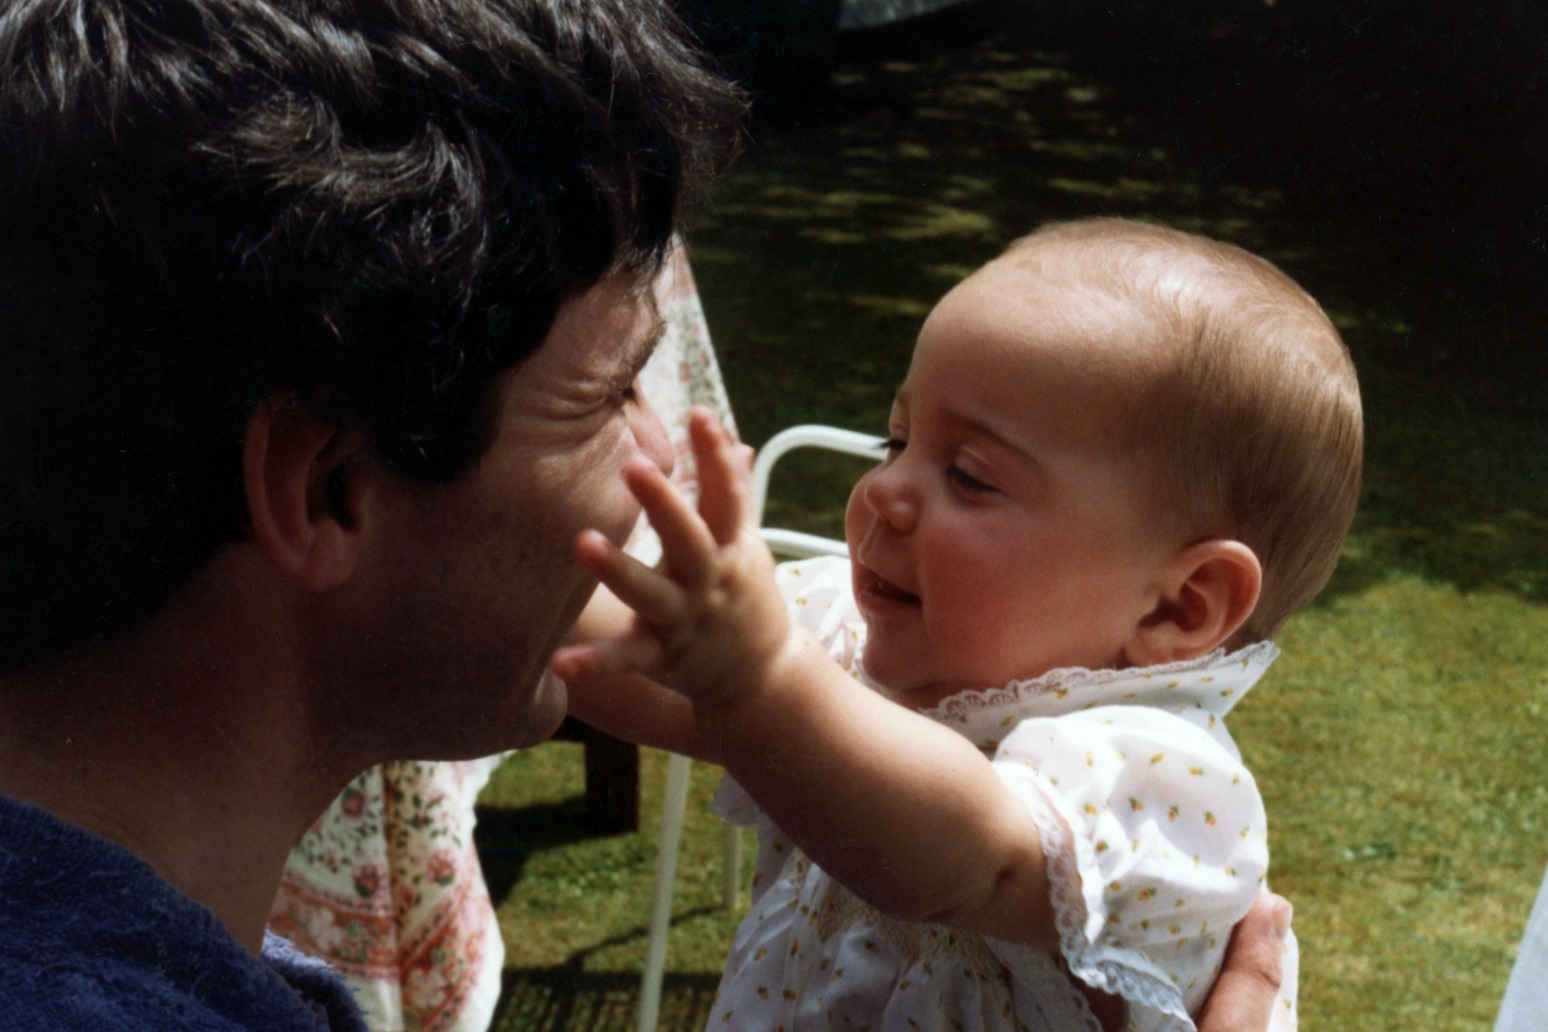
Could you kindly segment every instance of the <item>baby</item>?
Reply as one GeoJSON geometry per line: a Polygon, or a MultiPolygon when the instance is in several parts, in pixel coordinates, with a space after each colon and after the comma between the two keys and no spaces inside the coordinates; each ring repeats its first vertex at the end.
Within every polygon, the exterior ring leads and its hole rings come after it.
{"type": "MultiPolygon", "coordinates": [[[[949,293],[927,319],[893,410],[884,461],[855,485],[845,519],[851,558],[775,566],[748,518],[745,452],[704,413],[691,422],[702,495],[697,514],[649,464],[630,469],[630,484],[664,542],[664,566],[649,570],[591,532],[577,540],[577,554],[637,616],[628,632],[556,652],[555,672],[577,685],[575,711],[617,731],[715,759],[730,772],[719,803],[729,817],[757,824],[760,847],[752,908],[733,945],[711,1026],[739,1029],[1187,1029],[1214,979],[1231,928],[1263,889],[1267,852],[1264,804],[1222,721],[1278,654],[1272,636],[1327,581],[1356,506],[1363,433],[1355,372],[1337,332],[1313,300],[1273,266],[1232,246],[1142,223],[1096,220],[1053,226],[1022,240],[949,293]],[[682,694],[662,704],[647,691],[602,698],[590,677],[646,673],[682,694]]],[[[1289,963],[1280,1026],[1294,1026],[1294,965],[1289,963]]]]}

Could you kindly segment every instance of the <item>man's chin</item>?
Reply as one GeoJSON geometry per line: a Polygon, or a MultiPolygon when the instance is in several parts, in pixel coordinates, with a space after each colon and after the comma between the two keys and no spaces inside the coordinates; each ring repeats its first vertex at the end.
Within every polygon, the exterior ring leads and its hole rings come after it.
{"type": "Polygon", "coordinates": [[[457,755],[439,758],[471,759],[539,745],[554,736],[567,713],[567,690],[564,682],[546,670],[529,689],[519,695],[508,696],[496,703],[493,709],[485,708],[481,727],[473,728],[458,748],[457,755]]]}
{"type": "Polygon", "coordinates": [[[544,670],[532,692],[530,705],[526,708],[520,731],[521,741],[516,743],[516,747],[536,745],[552,737],[562,723],[567,711],[567,686],[550,670],[544,670]]]}

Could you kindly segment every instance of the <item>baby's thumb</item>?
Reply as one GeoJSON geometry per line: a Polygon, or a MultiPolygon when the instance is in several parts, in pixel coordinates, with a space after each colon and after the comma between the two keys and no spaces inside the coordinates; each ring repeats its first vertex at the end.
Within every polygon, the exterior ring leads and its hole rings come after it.
{"type": "Polygon", "coordinates": [[[654,637],[640,634],[631,634],[591,643],[562,646],[554,651],[550,661],[551,668],[560,679],[569,682],[593,677],[637,673],[647,673],[656,669],[664,661],[664,653],[660,644],[654,637]]]}

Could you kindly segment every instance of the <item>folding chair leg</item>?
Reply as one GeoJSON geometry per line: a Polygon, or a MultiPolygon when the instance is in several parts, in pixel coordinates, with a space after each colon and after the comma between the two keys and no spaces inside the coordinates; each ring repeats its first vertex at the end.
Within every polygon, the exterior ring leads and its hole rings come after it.
{"type": "Polygon", "coordinates": [[[741,874],[742,829],[737,825],[726,823],[724,830],[722,893],[722,909],[735,911],[739,905],[741,874]]]}
{"type": "Polygon", "coordinates": [[[641,987],[637,1032],[655,1032],[659,1021],[662,988],[671,918],[674,882],[688,793],[691,759],[673,754],[669,761],[662,813],[654,890],[641,987]]]}

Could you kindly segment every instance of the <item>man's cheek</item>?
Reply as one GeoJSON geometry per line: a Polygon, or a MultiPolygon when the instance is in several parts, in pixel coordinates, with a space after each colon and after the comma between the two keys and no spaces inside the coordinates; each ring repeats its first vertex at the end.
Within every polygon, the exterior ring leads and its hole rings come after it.
{"type": "Polygon", "coordinates": [[[643,509],[624,483],[620,474],[608,485],[597,485],[598,490],[592,495],[599,503],[591,508],[592,522],[587,525],[601,532],[616,545],[623,548],[641,521],[643,509]]]}

